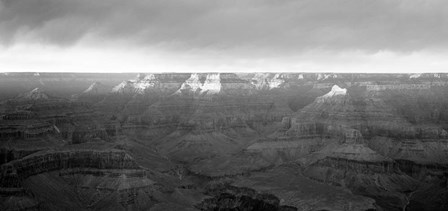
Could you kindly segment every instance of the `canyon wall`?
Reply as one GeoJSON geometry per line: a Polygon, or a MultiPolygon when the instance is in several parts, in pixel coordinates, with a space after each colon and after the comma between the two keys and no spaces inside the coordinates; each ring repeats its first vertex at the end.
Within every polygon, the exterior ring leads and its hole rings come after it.
{"type": "Polygon", "coordinates": [[[50,171],[71,168],[84,168],[107,169],[138,169],[139,167],[136,163],[126,152],[117,150],[105,151],[84,150],[82,151],[60,151],[38,152],[17,160],[12,161],[1,166],[2,178],[1,186],[3,187],[16,186],[17,184],[8,182],[12,179],[17,178],[17,180],[21,180],[30,176],[50,171]]]}

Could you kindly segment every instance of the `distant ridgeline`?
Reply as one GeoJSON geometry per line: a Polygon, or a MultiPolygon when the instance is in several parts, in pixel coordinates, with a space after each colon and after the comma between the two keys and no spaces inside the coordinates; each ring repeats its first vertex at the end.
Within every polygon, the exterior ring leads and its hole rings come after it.
{"type": "Polygon", "coordinates": [[[431,84],[398,84],[394,85],[366,85],[367,92],[368,91],[374,91],[391,90],[410,89],[429,89],[431,88],[431,84]]]}

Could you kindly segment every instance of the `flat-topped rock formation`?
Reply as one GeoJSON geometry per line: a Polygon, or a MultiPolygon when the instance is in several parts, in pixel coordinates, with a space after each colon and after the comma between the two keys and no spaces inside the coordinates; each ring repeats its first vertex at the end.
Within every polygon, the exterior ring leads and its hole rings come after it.
{"type": "Polygon", "coordinates": [[[256,73],[251,79],[251,83],[256,86],[257,89],[262,90],[268,90],[276,88],[278,88],[285,83],[285,81],[282,76],[281,74],[260,73],[256,73]]]}
{"type": "Polygon", "coordinates": [[[128,80],[124,81],[112,89],[112,93],[125,94],[144,94],[147,92],[161,92],[171,94],[175,92],[188,77],[188,74],[139,74],[136,79],[128,80]]]}

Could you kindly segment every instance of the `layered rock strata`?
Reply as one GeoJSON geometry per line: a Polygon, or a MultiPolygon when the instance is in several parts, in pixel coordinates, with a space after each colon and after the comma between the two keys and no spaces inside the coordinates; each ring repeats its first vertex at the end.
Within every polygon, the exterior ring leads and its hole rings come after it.
{"type": "Polygon", "coordinates": [[[138,169],[139,167],[131,157],[126,152],[117,150],[103,151],[84,150],[82,151],[58,151],[38,152],[17,160],[1,165],[2,177],[2,187],[15,187],[20,185],[16,183],[27,177],[45,172],[70,168],[85,168],[108,169],[138,169]],[[17,182],[10,182],[13,180],[17,182]]]}

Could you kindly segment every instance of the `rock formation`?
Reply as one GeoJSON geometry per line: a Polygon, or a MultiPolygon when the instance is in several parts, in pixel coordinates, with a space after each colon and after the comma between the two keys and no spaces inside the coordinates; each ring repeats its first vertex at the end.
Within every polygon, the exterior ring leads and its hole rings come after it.
{"type": "Polygon", "coordinates": [[[19,95],[17,98],[23,100],[44,100],[49,98],[49,97],[43,90],[39,88],[36,88],[30,91],[19,95]]]}
{"type": "Polygon", "coordinates": [[[104,94],[108,92],[107,88],[108,87],[103,84],[99,82],[93,82],[88,88],[82,92],[82,94],[87,95],[93,95],[104,94]]]}
{"type": "Polygon", "coordinates": [[[215,185],[211,187],[207,187],[206,192],[207,190],[208,194],[214,195],[214,198],[206,199],[196,206],[198,208],[201,210],[215,210],[230,209],[243,210],[278,211],[294,211],[298,209],[290,206],[280,206],[280,200],[273,195],[269,194],[256,193],[256,191],[252,189],[246,188],[241,188],[228,185],[215,185]]]}

